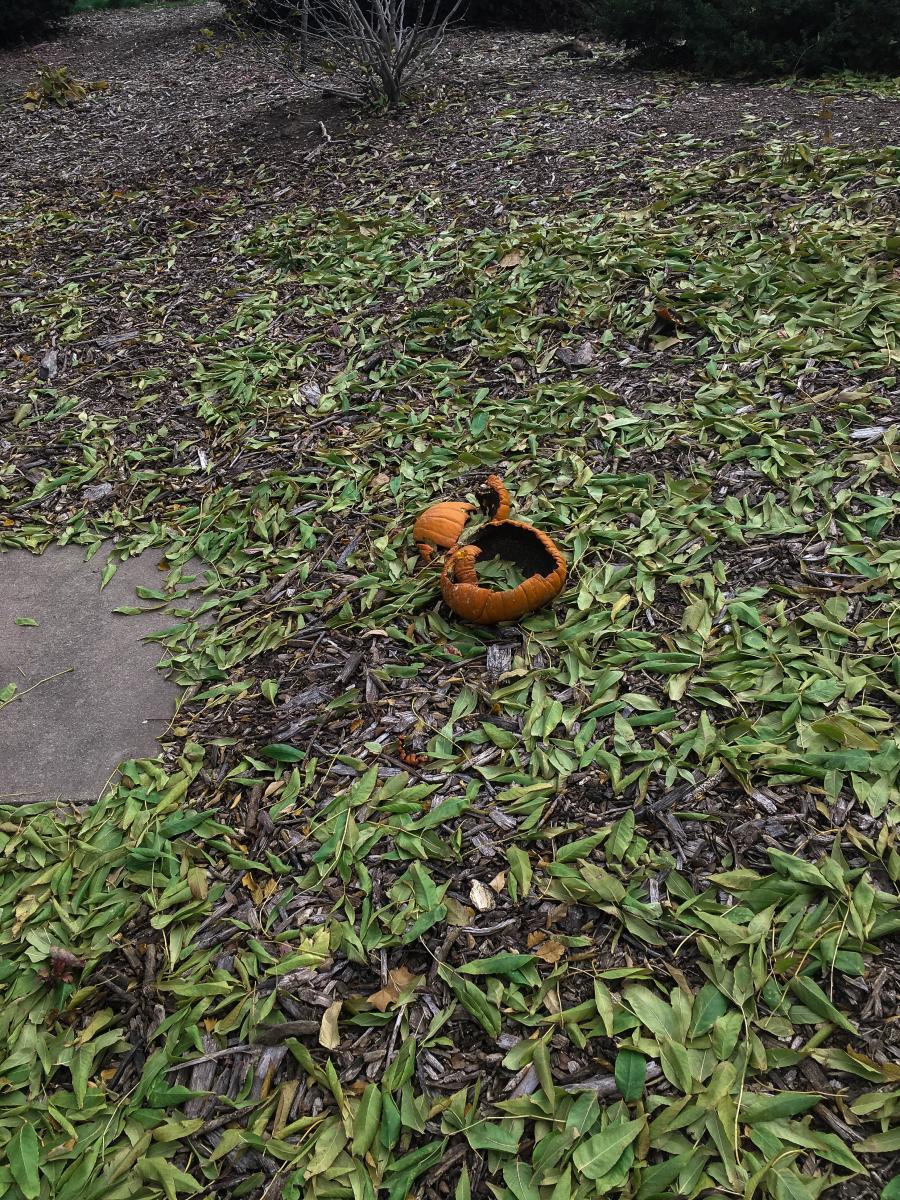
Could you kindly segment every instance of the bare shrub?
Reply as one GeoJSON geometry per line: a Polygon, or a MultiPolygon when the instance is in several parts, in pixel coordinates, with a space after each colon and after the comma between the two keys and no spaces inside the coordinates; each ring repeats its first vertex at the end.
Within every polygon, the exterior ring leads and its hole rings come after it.
{"type": "Polygon", "coordinates": [[[295,71],[305,72],[313,54],[335,69],[347,68],[352,81],[342,92],[354,99],[397,105],[413,79],[434,55],[464,0],[268,0],[226,0],[232,23],[244,34],[283,50],[295,71]]]}

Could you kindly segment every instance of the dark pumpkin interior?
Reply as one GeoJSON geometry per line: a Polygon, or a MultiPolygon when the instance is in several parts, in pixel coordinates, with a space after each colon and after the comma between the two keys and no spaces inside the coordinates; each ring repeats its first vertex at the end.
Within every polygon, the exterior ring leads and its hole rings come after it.
{"type": "Polygon", "coordinates": [[[556,561],[537,536],[530,530],[511,523],[503,522],[494,525],[486,525],[477,530],[469,540],[469,544],[477,546],[482,550],[481,559],[501,558],[513,563],[527,576],[538,574],[548,577],[556,568],[556,561]]]}
{"type": "Polygon", "coordinates": [[[486,482],[476,488],[476,496],[480,509],[489,519],[493,519],[496,514],[499,507],[501,497],[496,487],[486,482]]]}

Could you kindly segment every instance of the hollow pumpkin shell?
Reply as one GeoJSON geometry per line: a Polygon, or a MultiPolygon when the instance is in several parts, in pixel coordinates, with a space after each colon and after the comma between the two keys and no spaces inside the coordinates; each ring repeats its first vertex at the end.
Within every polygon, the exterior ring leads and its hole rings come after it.
{"type": "Polygon", "coordinates": [[[433,555],[436,546],[447,550],[457,544],[470,515],[477,507],[469,502],[444,501],[430,506],[418,517],[413,530],[413,537],[423,558],[428,559],[433,555]]]}
{"type": "Polygon", "coordinates": [[[448,557],[442,573],[441,588],[444,600],[455,614],[470,622],[487,625],[520,618],[550,602],[562,589],[567,574],[565,560],[555,543],[543,532],[527,524],[513,521],[492,521],[479,529],[468,544],[458,549],[448,557]],[[516,587],[504,590],[494,590],[479,584],[475,566],[477,558],[489,559],[498,556],[514,563],[529,576],[516,587]]]}

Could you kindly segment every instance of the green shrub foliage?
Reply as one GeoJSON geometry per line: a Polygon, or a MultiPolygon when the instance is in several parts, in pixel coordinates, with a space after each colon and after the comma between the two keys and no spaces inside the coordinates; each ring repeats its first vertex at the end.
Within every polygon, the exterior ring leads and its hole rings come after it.
{"type": "Polygon", "coordinates": [[[25,40],[33,41],[42,38],[60,27],[72,9],[74,0],[0,0],[0,44],[9,46],[25,40]]]}
{"type": "Polygon", "coordinates": [[[460,9],[460,18],[473,25],[522,28],[536,30],[548,30],[553,29],[589,32],[596,22],[596,10],[606,0],[469,0],[468,4],[464,3],[460,9]]]}
{"type": "MultiPolygon", "coordinates": [[[[455,15],[455,21],[486,27],[510,27],[538,30],[556,29],[588,31],[594,23],[597,0],[463,0],[455,15]]],[[[224,0],[226,9],[237,19],[248,24],[285,30],[296,25],[301,6],[299,0],[224,0]]],[[[316,9],[327,6],[327,0],[311,0],[309,11],[310,27],[315,27],[316,9]]],[[[414,19],[418,9],[417,3],[409,2],[408,9],[410,20],[414,19]]],[[[453,4],[453,0],[444,0],[443,6],[437,9],[441,17],[453,4]]],[[[432,0],[425,0],[424,11],[429,17],[434,9],[432,0]]]]}
{"type": "Polygon", "coordinates": [[[838,69],[895,74],[900,70],[900,0],[597,0],[595,12],[601,33],[609,39],[643,51],[646,60],[668,62],[713,75],[784,72],[812,75],[838,69]]]}

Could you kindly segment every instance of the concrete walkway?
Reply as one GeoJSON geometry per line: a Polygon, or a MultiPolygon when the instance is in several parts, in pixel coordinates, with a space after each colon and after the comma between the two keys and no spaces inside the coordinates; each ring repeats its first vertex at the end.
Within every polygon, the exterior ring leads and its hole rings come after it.
{"type": "Polygon", "coordinates": [[[178,689],[155,668],[165,653],[159,644],[141,642],[141,638],[177,623],[179,619],[161,609],[133,616],[112,614],[116,606],[153,604],[136,598],[135,586],[161,590],[165,576],[156,568],[161,554],[149,551],[122,564],[101,593],[98,586],[107,555],[105,547],[87,564],[84,546],[52,547],[38,557],[25,551],[0,552],[0,696],[9,683],[17,686],[16,698],[0,707],[0,802],[57,799],[85,802],[97,799],[119,764],[130,758],[153,756],[174,712],[178,689]]]}

